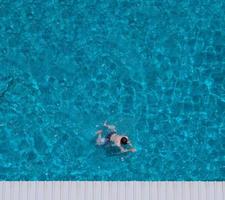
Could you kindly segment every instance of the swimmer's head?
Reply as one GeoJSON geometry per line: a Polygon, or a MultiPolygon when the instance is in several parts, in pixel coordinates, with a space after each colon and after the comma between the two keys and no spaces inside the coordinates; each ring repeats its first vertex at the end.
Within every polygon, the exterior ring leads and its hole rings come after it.
{"type": "Polygon", "coordinates": [[[121,143],[121,144],[125,145],[128,144],[128,138],[126,137],[122,137],[120,141],[121,143]]]}

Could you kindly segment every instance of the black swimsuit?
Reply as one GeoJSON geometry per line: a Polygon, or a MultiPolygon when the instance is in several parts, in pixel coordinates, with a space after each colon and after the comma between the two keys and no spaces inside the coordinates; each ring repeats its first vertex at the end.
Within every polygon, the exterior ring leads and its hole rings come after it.
{"type": "Polygon", "coordinates": [[[109,133],[106,137],[106,143],[110,143],[111,136],[114,134],[116,134],[116,131],[113,131],[109,133]]]}

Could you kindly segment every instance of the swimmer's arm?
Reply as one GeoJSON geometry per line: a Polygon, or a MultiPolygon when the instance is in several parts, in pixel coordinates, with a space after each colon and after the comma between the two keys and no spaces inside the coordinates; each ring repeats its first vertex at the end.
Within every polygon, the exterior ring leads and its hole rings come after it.
{"type": "Polygon", "coordinates": [[[121,151],[121,153],[130,152],[135,152],[137,150],[133,148],[129,149],[126,149],[121,146],[119,146],[119,147],[121,151]]]}
{"type": "Polygon", "coordinates": [[[121,153],[127,152],[127,149],[126,149],[118,143],[114,143],[114,145],[118,147],[120,149],[121,153]]]}
{"type": "Polygon", "coordinates": [[[121,152],[126,152],[128,150],[126,149],[121,146],[117,146],[119,147],[121,152]]]}
{"type": "Polygon", "coordinates": [[[133,152],[137,151],[136,150],[133,146],[131,142],[129,141],[128,140],[128,144],[131,148],[130,151],[133,152]]]}
{"type": "Polygon", "coordinates": [[[133,147],[132,143],[129,141],[128,140],[128,145],[131,147],[133,147]]]}
{"type": "Polygon", "coordinates": [[[114,125],[107,124],[107,121],[105,121],[104,124],[105,127],[112,131],[115,131],[116,130],[116,126],[114,125]]]}

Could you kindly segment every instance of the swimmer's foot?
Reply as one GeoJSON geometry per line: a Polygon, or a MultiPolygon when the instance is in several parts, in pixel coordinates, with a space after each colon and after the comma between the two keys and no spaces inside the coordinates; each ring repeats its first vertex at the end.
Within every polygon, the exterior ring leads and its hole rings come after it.
{"type": "Polygon", "coordinates": [[[98,135],[102,134],[103,132],[103,130],[99,130],[95,133],[98,135]]]}

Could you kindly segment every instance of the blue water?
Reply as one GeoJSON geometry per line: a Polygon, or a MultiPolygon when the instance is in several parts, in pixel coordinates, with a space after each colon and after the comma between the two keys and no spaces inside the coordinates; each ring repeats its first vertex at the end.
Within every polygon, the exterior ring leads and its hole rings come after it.
{"type": "Polygon", "coordinates": [[[225,2],[221,0],[187,0],[183,1],[167,0],[132,1],[118,0],[109,1],[97,0],[60,0],[52,1],[30,0],[24,1],[0,0],[0,180],[225,180],[225,13],[225,2]],[[118,155],[116,149],[95,146],[95,131],[100,128],[105,120],[116,125],[119,132],[128,134],[138,152],[118,155]]]}

